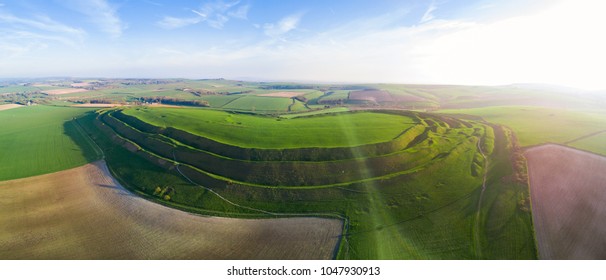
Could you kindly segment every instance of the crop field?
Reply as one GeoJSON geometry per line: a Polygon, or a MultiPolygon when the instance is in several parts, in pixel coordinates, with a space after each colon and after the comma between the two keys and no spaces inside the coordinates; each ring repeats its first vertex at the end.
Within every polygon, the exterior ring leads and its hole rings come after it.
{"type": "Polygon", "coordinates": [[[606,253],[604,249],[606,245],[606,227],[604,221],[606,214],[606,207],[604,203],[606,199],[606,158],[589,153],[557,145],[544,145],[529,149],[525,153],[528,163],[532,199],[533,215],[540,259],[606,259],[606,253]]]}
{"type": "Polygon", "coordinates": [[[347,100],[349,95],[350,91],[346,90],[333,90],[335,91],[330,91],[326,94],[318,98],[317,103],[320,104],[330,104],[336,101],[343,100],[347,100]]]}
{"type": "Polygon", "coordinates": [[[23,106],[22,105],[14,104],[2,104],[4,105],[0,105],[0,111],[12,109],[18,108],[23,106]]]}
{"type": "Polygon", "coordinates": [[[375,102],[389,102],[393,101],[393,97],[387,91],[371,90],[364,90],[360,91],[354,91],[350,92],[349,97],[350,100],[359,100],[375,102]]]}
{"type": "MultiPolygon", "coordinates": [[[[606,130],[606,114],[594,113],[588,113],[570,110],[538,107],[505,106],[507,107],[492,107],[457,110],[442,110],[441,113],[454,114],[465,114],[479,116],[485,120],[494,123],[502,124],[512,128],[517,135],[521,145],[525,146],[541,144],[550,142],[563,144],[581,137],[597,132],[606,130]]],[[[606,147],[601,149],[592,151],[600,153],[606,152],[606,147]]]]}
{"type": "Polygon", "coordinates": [[[244,219],[204,217],[159,205],[128,192],[110,176],[104,161],[98,161],[84,166],[55,173],[22,179],[0,182],[0,246],[0,259],[328,259],[332,257],[342,226],[340,220],[313,218],[244,219]]]}
{"type": "Polygon", "coordinates": [[[271,97],[275,97],[290,98],[294,97],[304,94],[300,92],[273,92],[271,93],[266,93],[257,95],[260,96],[271,97]]]}
{"type": "Polygon", "coordinates": [[[11,85],[13,86],[8,86],[0,87],[0,94],[11,93],[21,93],[39,91],[40,89],[39,87],[31,86],[11,85]]]}
{"type": "Polygon", "coordinates": [[[259,112],[261,113],[266,112],[287,112],[289,106],[292,102],[289,98],[266,97],[250,95],[244,95],[224,105],[220,108],[240,111],[259,112]]]}
{"type": "Polygon", "coordinates": [[[597,134],[568,143],[568,145],[576,148],[597,153],[606,156],[606,132],[602,132],[597,134]]]}
{"type": "MultiPolygon", "coordinates": [[[[153,125],[180,129],[221,142],[242,147],[259,148],[333,147],[343,147],[389,141],[411,126],[415,124],[414,120],[405,116],[395,116],[386,114],[365,112],[342,114],[331,116],[326,115],[306,118],[280,119],[255,116],[203,109],[142,108],[131,108],[123,111],[125,114],[136,117],[153,125]]],[[[270,98],[280,100],[281,98],[270,98]]]]}
{"type": "MultiPolygon", "coordinates": [[[[91,122],[103,132],[95,136],[103,147],[117,145],[122,147],[109,154],[108,163],[132,190],[154,198],[154,190],[149,187],[150,182],[162,182],[161,186],[171,186],[177,194],[170,199],[171,205],[205,213],[233,216],[266,216],[270,213],[293,214],[326,217],[338,217],[346,222],[345,233],[336,257],[340,259],[534,259],[536,254],[529,210],[517,200],[528,197],[528,189],[523,180],[502,180],[518,174],[510,160],[512,145],[511,133],[499,126],[491,127],[475,122],[461,122],[455,119],[420,113],[384,112],[351,112],[280,120],[273,118],[203,110],[128,108],[121,113],[111,110],[94,119],[87,117],[82,119],[83,123],[91,122]],[[306,122],[315,128],[338,123],[344,118],[351,119],[350,126],[375,136],[368,127],[353,124],[357,116],[368,122],[377,117],[381,123],[395,122],[380,129],[386,131],[395,126],[400,130],[385,135],[384,142],[356,146],[347,140],[344,148],[311,149],[309,135],[298,134],[298,148],[282,149],[275,143],[262,149],[244,148],[232,153],[230,147],[206,143],[202,140],[171,129],[180,128],[188,132],[209,130],[216,131],[223,129],[232,133],[226,141],[231,143],[243,133],[250,142],[255,132],[233,132],[237,124],[268,128],[290,121],[289,126],[302,130],[306,122]]],[[[346,140],[352,136],[334,137],[346,140]]],[[[313,129],[306,134],[317,134],[313,129]]]]}
{"type": "Polygon", "coordinates": [[[0,181],[31,176],[58,171],[82,165],[99,157],[73,121],[74,118],[88,113],[92,113],[91,109],[81,108],[55,107],[39,105],[0,111],[0,122],[2,126],[0,134],[0,181]]]}
{"type": "Polygon", "coordinates": [[[62,89],[58,89],[44,90],[41,92],[51,95],[59,95],[68,94],[81,93],[88,92],[88,90],[80,88],[64,88],[62,89]]]}

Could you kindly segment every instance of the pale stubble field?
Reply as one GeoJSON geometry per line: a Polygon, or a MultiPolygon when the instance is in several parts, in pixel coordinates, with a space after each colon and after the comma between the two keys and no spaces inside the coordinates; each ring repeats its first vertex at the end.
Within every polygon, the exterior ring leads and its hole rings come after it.
{"type": "Polygon", "coordinates": [[[307,218],[259,219],[239,219],[199,216],[156,204],[128,192],[110,176],[104,161],[98,161],[78,168],[40,176],[0,182],[0,259],[328,259],[332,258],[342,227],[342,222],[334,219],[307,218]]]}

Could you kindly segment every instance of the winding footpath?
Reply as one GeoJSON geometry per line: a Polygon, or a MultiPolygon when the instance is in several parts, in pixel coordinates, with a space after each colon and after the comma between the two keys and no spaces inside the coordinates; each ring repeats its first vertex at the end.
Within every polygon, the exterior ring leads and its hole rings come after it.
{"type": "Polygon", "coordinates": [[[480,153],[484,159],[484,165],[483,169],[484,169],[483,181],[477,208],[476,212],[474,236],[474,245],[476,253],[477,258],[481,259],[482,254],[481,250],[480,233],[480,218],[482,203],[482,199],[486,188],[488,160],[481,147],[481,139],[479,139],[477,146],[480,153]]]}

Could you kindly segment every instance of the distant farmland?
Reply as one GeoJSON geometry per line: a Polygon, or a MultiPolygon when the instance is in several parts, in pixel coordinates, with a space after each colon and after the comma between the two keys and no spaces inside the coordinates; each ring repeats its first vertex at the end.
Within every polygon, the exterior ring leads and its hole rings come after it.
{"type": "Polygon", "coordinates": [[[236,219],[198,216],[152,203],[125,190],[110,176],[104,162],[100,161],[80,167],[60,172],[23,179],[0,182],[0,238],[0,259],[327,259],[332,258],[342,227],[340,220],[313,218],[250,219],[236,219]]]}
{"type": "Polygon", "coordinates": [[[538,244],[539,254],[542,259],[606,259],[606,203],[606,158],[585,152],[557,145],[544,145],[530,149],[525,153],[528,162],[534,221],[538,244]]]}

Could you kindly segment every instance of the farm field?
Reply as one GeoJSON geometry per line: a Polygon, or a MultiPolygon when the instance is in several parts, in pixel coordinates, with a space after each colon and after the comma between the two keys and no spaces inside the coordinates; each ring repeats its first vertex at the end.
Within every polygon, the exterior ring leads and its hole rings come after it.
{"type": "MultiPolygon", "coordinates": [[[[528,146],[546,143],[556,143],[563,144],[593,133],[606,130],[606,114],[593,112],[588,113],[572,110],[538,107],[508,106],[503,107],[490,107],[469,109],[447,110],[441,110],[440,113],[449,114],[464,114],[478,116],[489,122],[506,125],[514,130],[522,146],[528,146]]],[[[598,153],[606,153],[606,146],[600,147],[591,146],[591,151],[598,153]]]]}
{"type": "MultiPolygon", "coordinates": [[[[309,147],[344,147],[389,141],[397,136],[402,132],[416,123],[411,118],[378,113],[363,112],[330,116],[319,116],[304,118],[285,119],[241,114],[234,114],[228,112],[200,109],[146,108],[131,108],[123,111],[127,115],[133,116],[151,124],[162,127],[172,127],[213,139],[220,142],[243,147],[258,148],[286,148],[309,147]]],[[[270,98],[281,100],[283,98],[270,98]]]]}
{"type": "Polygon", "coordinates": [[[248,95],[242,95],[241,97],[234,100],[222,106],[223,109],[243,111],[256,112],[262,113],[265,112],[287,112],[289,106],[292,102],[289,98],[271,97],[267,97],[248,95]]]}
{"type": "Polygon", "coordinates": [[[81,108],[57,107],[36,105],[8,110],[0,111],[0,122],[2,126],[0,133],[0,181],[31,176],[58,171],[79,166],[100,158],[82,133],[80,128],[73,122],[74,117],[92,113],[91,109],[81,108]]]}
{"type": "Polygon", "coordinates": [[[534,222],[540,259],[606,259],[606,253],[604,249],[606,245],[604,216],[606,218],[606,208],[603,203],[606,199],[606,174],[602,171],[606,170],[606,158],[589,153],[557,145],[550,144],[531,148],[525,152],[528,163],[534,222]]]}
{"type": "Polygon", "coordinates": [[[4,104],[0,105],[0,111],[12,109],[18,108],[23,106],[24,105],[14,104],[4,104]]]}
{"type": "Polygon", "coordinates": [[[568,143],[569,146],[583,150],[590,151],[606,156],[606,132],[602,132],[591,136],[574,141],[568,143]]]}
{"type": "Polygon", "coordinates": [[[60,89],[44,90],[41,92],[51,95],[57,95],[70,94],[87,92],[88,90],[80,88],[63,88],[65,89],[60,89]]]}
{"type": "MultiPolygon", "coordinates": [[[[407,130],[399,141],[377,155],[374,150],[361,150],[337,161],[320,159],[338,150],[322,150],[316,159],[288,162],[266,161],[261,158],[244,161],[226,157],[227,150],[214,149],[212,154],[181,144],[186,139],[174,133],[159,134],[137,131],[136,126],[143,129],[146,125],[110,112],[96,120],[86,117],[82,123],[93,122],[104,132],[95,139],[110,138],[101,142],[102,146],[120,145],[121,151],[108,156],[108,161],[118,176],[129,183],[129,188],[149,197],[154,197],[154,191],[144,182],[159,182],[174,189],[176,195],[170,199],[171,205],[217,215],[242,216],[267,216],[267,212],[345,218],[346,234],[337,254],[338,259],[534,259],[536,254],[530,216],[527,206],[516,202],[519,198],[528,198],[527,184],[516,181],[502,181],[503,177],[515,177],[517,173],[510,160],[511,133],[498,126],[490,127],[480,124],[418,113],[407,115],[395,112],[380,113],[385,118],[399,119],[404,116],[418,118],[417,128],[407,130]],[[216,168],[227,162],[236,166],[245,165],[249,167],[216,168]],[[484,151],[489,163],[483,160],[480,151],[484,151]],[[219,196],[243,207],[238,207],[221,199],[219,196]],[[482,182],[486,171],[485,192],[482,182]],[[493,221],[507,221],[504,225],[493,221]],[[276,184],[272,180],[283,180],[276,184]]],[[[291,120],[333,123],[336,116],[353,116],[370,112],[345,113],[291,120]]],[[[191,124],[196,119],[186,110],[171,109],[174,121],[191,124]]],[[[167,111],[148,110],[148,119],[168,119],[167,111]]],[[[242,115],[246,117],[281,123],[272,118],[242,115]]],[[[199,120],[210,119],[205,115],[199,115],[199,120]]],[[[267,148],[264,152],[270,153],[277,150],[267,148]]],[[[224,114],[217,121],[226,122],[224,114]]]]}
{"type": "Polygon", "coordinates": [[[80,167],[46,175],[0,182],[0,249],[0,259],[327,259],[332,258],[342,227],[340,220],[313,218],[244,219],[204,217],[169,208],[149,201],[127,191],[111,177],[104,161],[98,161],[80,167]]]}

